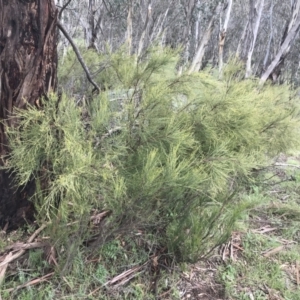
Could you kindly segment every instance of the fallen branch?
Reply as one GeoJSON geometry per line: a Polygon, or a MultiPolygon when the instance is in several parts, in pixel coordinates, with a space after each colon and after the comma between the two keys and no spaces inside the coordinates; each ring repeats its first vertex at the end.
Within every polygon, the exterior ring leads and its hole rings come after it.
{"type": "Polygon", "coordinates": [[[97,91],[97,93],[100,93],[100,89],[99,87],[94,81],[91,77],[90,73],[82,57],[78,48],[74,42],[72,38],[68,33],[60,21],[57,21],[57,26],[67,39],[70,43],[77,57],[77,58],[85,72],[88,80],[94,87],[94,88],[93,92],[97,91]]]}
{"type": "MultiPolygon", "coordinates": [[[[13,250],[7,255],[3,262],[0,263],[0,267],[2,267],[6,265],[23,255],[26,251],[26,249],[21,249],[21,250],[17,252],[18,253],[12,255],[13,250]]],[[[45,229],[47,225],[45,224],[44,224],[34,232],[28,240],[27,243],[28,244],[32,243],[33,241],[43,229],[45,229]]]]}
{"type": "Polygon", "coordinates": [[[37,242],[27,243],[17,242],[13,244],[6,247],[5,249],[6,251],[13,250],[11,251],[24,250],[33,249],[37,248],[41,248],[50,244],[47,242],[37,242]]]}
{"type": "Polygon", "coordinates": [[[264,253],[263,254],[264,257],[269,257],[278,253],[284,250],[285,249],[285,245],[280,245],[282,246],[279,246],[264,253]]]}
{"type": "MultiPolygon", "coordinates": [[[[3,282],[5,278],[6,268],[7,270],[8,264],[5,265],[1,267],[0,268],[0,287],[3,282]]],[[[9,258],[12,256],[12,252],[11,251],[8,255],[8,259],[9,258]]]]}
{"type": "Polygon", "coordinates": [[[41,283],[45,281],[50,277],[54,275],[55,272],[52,272],[39,278],[34,279],[28,282],[14,288],[12,288],[4,290],[4,292],[9,292],[16,291],[20,289],[34,285],[41,283]]]}
{"type": "Polygon", "coordinates": [[[275,162],[274,166],[279,166],[288,167],[292,167],[300,169],[300,166],[291,164],[276,163],[275,162]]]}
{"type": "Polygon", "coordinates": [[[128,280],[126,279],[130,278],[129,279],[133,278],[132,275],[137,273],[138,272],[145,266],[149,263],[147,262],[143,264],[143,265],[135,267],[125,271],[122,273],[116,276],[110,280],[105,283],[104,286],[109,285],[114,285],[117,283],[119,285],[125,281],[125,284],[128,280]]]}
{"type": "Polygon", "coordinates": [[[103,286],[111,285],[118,286],[126,284],[129,281],[140,274],[141,273],[140,270],[149,263],[147,262],[146,261],[143,265],[135,267],[131,269],[127,270],[108,281],[102,286],[98,287],[89,294],[88,297],[90,297],[101,289],[103,288],[103,286]]]}

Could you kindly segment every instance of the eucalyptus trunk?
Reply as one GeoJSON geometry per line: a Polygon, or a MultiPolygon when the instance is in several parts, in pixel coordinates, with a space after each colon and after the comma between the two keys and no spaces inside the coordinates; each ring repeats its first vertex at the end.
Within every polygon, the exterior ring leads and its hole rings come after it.
{"type": "Polygon", "coordinates": [[[289,53],[292,45],[300,29],[300,0],[296,0],[298,1],[293,2],[291,16],[289,24],[287,25],[283,34],[281,45],[275,56],[265,71],[261,76],[260,81],[261,86],[269,79],[275,83],[280,75],[282,69],[284,65],[285,59],[289,53]]]}
{"type": "MultiPolygon", "coordinates": [[[[53,0],[33,0],[29,1],[15,0],[0,0],[0,112],[0,150],[1,160],[0,165],[5,165],[5,155],[9,154],[5,126],[14,126],[17,121],[13,116],[14,108],[25,108],[28,104],[40,107],[40,98],[50,92],[56,89],[57,77],[57,36],[56,34],[57,10],[53,0]]],[[[33,211],[28,201],[32,188],[28,186],[21,190],[15,191],[13,184],[13,177],[5,171],[0,171],[0,224],[9,223],[16,221],[16,218],[21,219],[26,216],[26,211],[33,211]]]]}

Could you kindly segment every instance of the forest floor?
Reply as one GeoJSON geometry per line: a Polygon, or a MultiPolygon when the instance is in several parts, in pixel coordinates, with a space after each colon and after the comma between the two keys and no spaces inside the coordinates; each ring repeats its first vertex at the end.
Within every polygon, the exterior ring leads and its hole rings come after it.
{"type": "Polygon", "coordinates": [[[0,300],[9,299],[31,300],[36,299],[138,299],[144,300],[189,299],[216,300],[220,299],[261,300],[300,300],[300,154],[286,156],[281,154],[271,167],[265,170],[263,184],[259,186],[252,186],[249,194],[245,195],[250,207],[244,214],[228,242],[222,245],[207,259],[194,264],[178,264],[169,261],[164,249],[159,249],[150,256],[143,250],[138,249],[137,244],[129,246],[130,242],[124,241],[113,241],[98,255],[87,255],[83,252],[75,253],[72,272],[65,275],[55,272],[58,263],[54,248],[46,242],[48,238],[31,226],[24,230],[13,231],[7,234],[4,227],[0,235],[0,300]],[[124,263],[128,256],[132,257],[130,265],[124,263]],[[10,264],[3,264],[9,260],[10,264]]]}

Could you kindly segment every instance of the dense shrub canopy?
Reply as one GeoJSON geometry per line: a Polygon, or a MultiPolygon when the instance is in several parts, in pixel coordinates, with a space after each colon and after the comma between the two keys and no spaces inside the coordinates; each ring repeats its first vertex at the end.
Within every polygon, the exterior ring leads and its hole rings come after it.
{"type": "MultiPolygon", "coordinates": [[[[100,246],[118,234],[131,234],[139,230],[158,237],[179,259],[192,260],[201,257],[227,238],[243,206],[237,192],[252,180],[252,170],[263,166],[273,155],[296,146],[299,140],[298,100],[288,86],[267,86],[259,88],[255,79],[244,80],[241,75],[239,62],[233,62],[226,67],[222,81],[216,78],[210,70],[192,75],[176,75],[177,54],[169,50],[156,48],[148,52],[143,62],[137,62],[136,57],[127,55],[120,51],[103,58],[92,52],[93,64],[106,65],[96,77],[104,89],[98,96],[91,96],[79,102],[65,95],[59,98],[53,94],[48,101],[43,101],[43,110],[31,107],[27,110],[15,111],[21,121],[16,128],[8,128],[12,151],[7,165],[15,170],[19,186],[34,178],[37,182],[37,191],[33,199],[41,222],[50,221],[52,225],[52,237],[58,243],[67,243],[70,236],[76,236],[81,243],[88,231],[81,228],[86,228],[92,210],[109,210],[112,214],[103,225],[100,246]],[[64,226],[72,221],[74,225],[64,226]]],[[[72,57],[68,57],[65,62],[72,64],[72,57]]],[[[66,73],[61,69],[62,77],[67,80],[66,73]]],[[[73,87],[79,91],[79,85],[73,87]]]]}

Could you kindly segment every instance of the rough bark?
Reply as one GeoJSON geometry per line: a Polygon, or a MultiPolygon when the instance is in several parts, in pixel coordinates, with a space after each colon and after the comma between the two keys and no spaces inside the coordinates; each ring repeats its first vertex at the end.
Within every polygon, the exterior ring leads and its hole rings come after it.
{"type": "MultiPolygon", "coordinates": [[[[32,105],[37,105],[41,96],[45,95],[51,91],[55,90],[57,81],[57,71],[56,32],[57,10],[53,0],[33,0],[29,1],[17,0],[0,0],[0,119],[1,123],[0,128],[0,144],[1,164],[3,164],[5,159],[5,155],[9,153],[5,132],[5,127],[3,123],[9,126],[13,126],[17,120],[11,117],[15,107],[20,108],[25,108],[28,103],[32,105]]],[[[14,217],[26,217],[26,210],[32,211],[29,207],[28,197],[32,194],[32,186],[24,187],[22,190],[16,191],[13,186],[13,176],[9,176],[8,172],[0,171],[0,225],[14,217]]]]}

